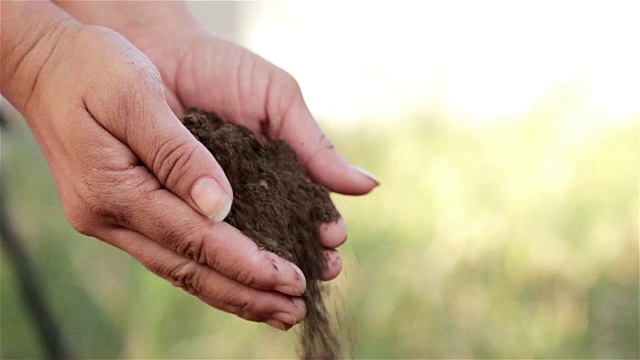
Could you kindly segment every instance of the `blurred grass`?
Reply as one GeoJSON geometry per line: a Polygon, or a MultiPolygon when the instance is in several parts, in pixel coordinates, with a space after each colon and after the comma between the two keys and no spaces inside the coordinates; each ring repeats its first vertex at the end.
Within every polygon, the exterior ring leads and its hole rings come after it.
{"type": "MultiPolygon", "coordinates": [[[[359,358],[639,358],[638,196],[639,134],[640,117],[619,123],[602,122],[570,99],[552,99],[537,105],[526,116],[482,125],[466,125],[436,112],[416,115],[402,121],[327,130],[343,155],[379,176],[382,186],[363,198],[333,196],[349,226],[349,239],[343,248],[345,271],[335,283],[334,297],[360,343],[353,355],[359,358]]],[[[38,147],[23,125],[11,134],[2,133],[2,179],[9,189],[8,203],[42,279],[53,309],[77,355],[84,358],[279,358],[295,356],[294,335],[273,330],[214,310],[149,273],[127,255],[103,243],[74,233],[66,221],[51,177],[38,147]]],[[[2,253],[0,358],[34,358],[45,357],[18,293],[12,266],[2,253]]]]}

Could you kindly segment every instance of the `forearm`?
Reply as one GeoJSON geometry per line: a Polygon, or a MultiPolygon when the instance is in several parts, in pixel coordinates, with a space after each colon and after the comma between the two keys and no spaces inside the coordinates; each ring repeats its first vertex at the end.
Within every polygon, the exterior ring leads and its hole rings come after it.
{"type": "MultiPolygon", "coordinates": [[[[172,89],[176,88],[175,75],[178,71],[179,63],[187,49],[194,33],[204,32],[205,28],[192,16],[184,2],[178,1],[141,2],[135,1],[65,1],[53,0],[56,4],[85,24],[107,27],[121,34],[151,59],[160,72],[165,85],[172,89]]],[[[175,97],[168,100],[176,112],[184,108],[175,97]]]]}
{"type": "Polygon", "coordinates": [[[77,28],[79,24],[66,12],[50,2],[38,2],[8,1],[2,3],[2,24],[0,38],[0,91],[19,111],[24,112],[33,91],[36,87],[39,73],[57,44],[66,36],[77,28]]]}
{"type": "Polygon", "coordinates": [[[185,3],[180,1],[161,1],[157,2],[135,1],[93,1],[89,2],[77,1],[65,1],[53,0],[57,5],[82,22],[86,24],[104,26],[116,31],[128,38],[132,43],[145,52],[150,49],[157,48],[159,44],[166,40],[167,36],[182,32],[188,29],[199,27],[199,23],[190,13],[185,3]]]}

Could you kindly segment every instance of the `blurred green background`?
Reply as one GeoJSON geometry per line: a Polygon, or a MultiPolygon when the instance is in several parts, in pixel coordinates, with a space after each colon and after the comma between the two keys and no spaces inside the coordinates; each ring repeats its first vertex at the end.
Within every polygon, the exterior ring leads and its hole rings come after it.
{"type": "MultiPolygon", "coordinates": [[[[525,110],[479,122],[436,102],[392,119],[358,119],[345,123],[320,116],[319,120],[338,149],[354,163],[373,171],[383,184],[371,194],[360,198],[333,196],[349,227],[349,241],[342,248],[344,272],[333,284],[330,301],[340,312],[344,326],[356,339],[352,356],[359,358],[639,358],[639,154],[640,112],[590,112],[593,89],[580,80],[569,80],[536,98],[525,110]]],[[[47,165],[28,129],[19,121],[2,133],[1,180],[9,192],[3,199],[35,265],[51,309],[75,355],[84,358],[295,358],[295,332],[284,333],[216,311],[149,272],[127,255],[99,241],[78,235],[67,223],[47,165]]],[[[1,269],[0,358],[40,358],[46,356],[20,293],[11,261],[3,250],[1,269]]],[[[234,7],[234,17],[243,13],[234,7]]]]}
{"type": "MultiPolygon", "coordinates": [[[[578,142],[570,135],[579,130],[564,125],[562,109],[555,109],[541,118],[535,112],[517,122],[478,129],[453,125],[445,119],[428,115],[397,125],[391,124],[372,129],[359,127],[346,132],[330,131],[331,137],[346,157],[378,174],[383,186],[363,198],[334,197],[349,226],[349,242],[343,246],[345,272],[337,281],[335,295],[344,301],[343,313],[359,340],[356,357],[551,357],[638,358],[638,120],[614,126],[600,126],[578,142]]],[[[79,356],[96,358],[129,357],[294,357],[294,337],[214,310],[145,270],[127,255],[96,240],[85,238],[73,231],[65,220],[52,179],[30,133],[23,129],[3,138],[2,180],[10,191],[7,197],[13,217],[41,277],[56,317],[79,356]]],[[[43,353],[17,289],[13,268],[2,254],[2,357],[42,357],[43,353]]]]}

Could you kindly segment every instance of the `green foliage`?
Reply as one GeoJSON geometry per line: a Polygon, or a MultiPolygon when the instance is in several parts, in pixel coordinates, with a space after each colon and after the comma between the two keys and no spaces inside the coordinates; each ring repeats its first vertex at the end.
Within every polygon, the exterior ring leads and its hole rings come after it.
{"type": "MultiPolygon", "coordinates": [[[[375,173],[383,184],[370,195],[360,198],[333,196],[349,227],[349,241],[342,247],[346,266],[332,293],[344,325],[358,338],[353,357],[374,358],[639,358],[638,193],[639,118],[617,123],[603,122],[595,116],[586,116],[564,101],[541,104],[527,116],[509,121],[472,126],[430,113],[410,120],[327,129],[337,148],[349,159],[375,173]]],[[[8,200],[18,229],[44,283],[48,299],[78,357],[213,358],[223,357],[276,358],[296,356],[293,334],[281,333],[214,310],[149,273],[127,255],[101,242],[78,235],[68,225],[45,163],[26,129],[3,136],[2,179],[10,189],[8,200]]],[[[0,358],[43,357],[31,318],[22,306],[9,259],[3,254],[0,358]]]]}

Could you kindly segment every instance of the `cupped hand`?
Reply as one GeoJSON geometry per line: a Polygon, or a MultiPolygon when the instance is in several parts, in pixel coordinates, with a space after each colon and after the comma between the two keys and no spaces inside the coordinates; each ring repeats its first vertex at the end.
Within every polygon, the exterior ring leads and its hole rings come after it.
{"type": "MultiPolygon", "coordinates": [[[[313,179],[333,191],[348,194],[365,194],[379,184],[370,173],[349,164],[333,147],[314,120],[306,106],[298,84],[290,75],[244,48],[207,31],[189,12],[186,5],[180,2],[149,3],[139,2],[97,2],[87,3],[56,1],[58,5],[84,23],[100,25],[111,28],[123,34],[147,55],[159,70],[163,79],[168,102],[177,116],[182,116],[185,108],[193,106],[216,112],[229,121],[244,125],[263,137],[283,139],[291,145],[313,179]]],[[[343,243],[346,238],[346,228],[343,219],[320,226],[320,233],[326,251],[327,267],[323,276],[326,281],[339,275],[342,265],[340,256],[334,249],[343,243]]]]}
{"type": "MultiPolygon", "coordinates": [[[[66,28],[39,72],[23,112],[42,148],[53,172],[69,221],[81,233],[97,237],[126,251],[154,272],[213,306],[249,320],[266,322],[279,329],[287,329],[303,319],[306,311],[301,295],[305,290],[305,279],[298,267],[271,253],[260,249],[248,238],[227,223],[214,221],[226,216],[232,196],[232,190],[222,171],[210,153],[185,129],[169,106],[160,74],[148,58],[118,33],[101,27],[74,25],[66,28]]],[[[198,106],[205,97],[190,99],[197,93],[197,89],[186,88],[172,93],[198,106]]],[[[232,119],[241,119],[242,112],[237,103],[224,105],[232,119]]],[[[277,118],[269,135],[279,133],[286,122],[277,118]]],[[[304,159],[317,167],[320,161],[310,154],[304,159]]],[[[193,79],[199,67],[185,68],[193,79]]],[[[209,108],[217,107],[216,100],[209,108]]]]}
{"type": "MultiPolygon", "coordinates": [[[[170,105],[176,114],[180,116],[186,107],[196,107],[217,112],[230,122],[244,125],[266,139],[282,139],[291,145],[313,179],[333,191],[351,195],[365,194],[378,185],[377,180],[369,173],[348,163],[334,148],[308,110],[297,82],[289,74],[248,50],[205,30],[194,22],[188,22],[181,30],[165,36],[159,41],[144,39],[140,42],[148,44],[142,48],[158,67],[164,79],[170,105]]],[[[345,222],[341,218],[334,222],[320,225],[321,238],[325,247],[326,269],[323,280],[334,279],[339,273],[342,266],[341,258],[335,249],[345,241],[347,236],[345,222]]],[[[147,37],[156,37],[158,34],[147,34],[147,37]]]]}
{"type": "MultiPolygon", "coordinates": [[[[31,123],[55,174],[69,218],[81,232],[101,238],[129,252],[153,270],[214,306],[251,320],[264,321],[278,328],[287,328],[304,317],[304,305],[297,296],[304,291],[305,280],[296,266],[258,248],[234,228],[206,218],[219,219],[227,212],[231,189],[215,160],[189,135],[176,118],[187,107],[194,106],[219,113],[228,120],[245,125],[264,138],[281,138],[292,146],[314,180],[334,191],[349,194],[365,194],[378,184],[376,179],[365,171],[351,165],[334,150],[307,109],[298,86],[291,76],[246,49],[205,31],[180,3],[93,2],[83,3],[61,1],[56,3],[84,23],[109,27],[124,35],[153,61],[154,66],[122,37],[94,28],[80,36],[73,45],[57,48],[58,58],[38,83],[40,88],[56,86],[64,93],[54,97],[42,89],[38,97],[49,100],[33,106],[34,117],[53,121],[31,123]],[[62,57],[79,51],[85,56],[74,56],[74,62],[62,57]],[[273,261],[281,271],[273,271],[273,261]]],[[[332,279],[341,271],[341,259],[334,249],[346,239],[345,221],[341,220],[320,227],[327,265],[324,280],[332,279]]]]}

